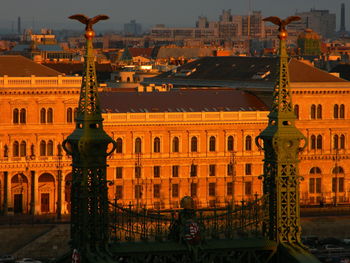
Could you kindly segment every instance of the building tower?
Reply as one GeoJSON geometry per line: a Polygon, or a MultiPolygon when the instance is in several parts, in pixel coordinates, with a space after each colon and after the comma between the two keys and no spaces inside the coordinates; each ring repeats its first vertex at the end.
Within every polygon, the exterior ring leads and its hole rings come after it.
{"type": "Polygon", "coordinates": [[[306,146],[306,139],[300,131],[295,126],[295,119],[289,85],[288,60],[286,45],[287,32],[285,26],[289,23],[300,19],[300,17],[290,17],[284,20],[274,17],[268,17],[263,21],[269,21],[279,26],[279,74],[274,88],[273,99],[271,110],[268,116],[269,119],[267,128],[257,137],[256,142],[259,147],[259,138],[263,140],[264,160],[264,169],[263,194],[268,197],[267,204],[267,213],[264,225],[265,233],[266,237],[283,245],[291,245],[292,247],[301,246],[301,233],[299,203],[299,191],[298,154],[301,150],[300,144],[303,139],[306,146]]]}
{"type": "Polygon", "coordinates": [[[106,247],[109,238],[108,227],[108,190],[106,176],[106,157],[114,151],[116,144],[103,130],[103,122],[98,95],[98,89],[93,51],[93,38],[95,34],[91,26],[101,20],[109,19],[104,15],[100,15],[89,19],[83,15],[75,15],[70,17],[79,21],[86,25],[85,31],[86,45],[86,51],[84,69],[77,114],[76,119],[76,127],[72,134],[67,137],[62,146],[67,153],[72,156],[72,177],[71,200],[71,241],[74,257],[80,257],[82,262],[111,262],[106,247]],[[112,143],[113,147],[107,152],[108,145],[112,143]]]}
{"type": "Polygon", "coordinates": [[[340,32],[344,32],[346,31],[345,22],[345,5],[343,2],[341,5],[341,15],[340,28],[340,32]]]}

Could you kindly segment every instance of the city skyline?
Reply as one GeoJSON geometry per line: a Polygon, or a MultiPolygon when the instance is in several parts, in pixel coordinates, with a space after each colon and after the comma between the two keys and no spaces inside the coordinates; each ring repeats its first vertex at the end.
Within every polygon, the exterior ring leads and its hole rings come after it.
{"type": "MultiPolygon", "coordinates": [[[[217,20],[223,9],[231,9],[232,14],[242,15],[248,13],[249,9],[249,0],[237,0],[233,1],[221,0],[214,2],[206,0],[202,1],[194,0],[190,3],[180,0],[172,3],[157,0],[153,0],[145,2],[138,0],[134,0],[121,4],[111,0],[100,0],[98,6],[96,2],[88,1],[84,2],[80,1],[69,2],[65,0],[58,2],[52,2],[40,0],[33,2],[23,2],[20,0],[15,0],[4,4],[1,14],[0,25],[0,30],[16,31],[17,25],[17,18],[21,16],[22,22],[22,28],[33,28],[36,30],[42,28],[65,29],[80,29],[78,25],[68,20],[67,16],[77,13],[83,13],[89,16],[103,13],[110,16],[110,20],[102,23],[95,28],[98,30],[122,30],[123,24],[128,22],[133,19],[142,24],[144,28],[148,28],[158,24],[164,24],[168,26],[189,27],[194,26],[198,16],[207,16],[209,20],[217,20]]],[[[312,8],[317,9],[328,9],[332,13],[337,14],[337,30],[339,29],[340,19],[340,7],[341,3],[345,3],[346,11],[346,28],[350,28],[350,5],[349,1],[343,0],[327,1],[329,0],[318,0],[308,1],[296,0],[292,2],[273,0],[251,0],[250,10],[261,10],[264,16],[277,15],[283,17],[292,15],[296,12],[308,11],[312,8]]]]}

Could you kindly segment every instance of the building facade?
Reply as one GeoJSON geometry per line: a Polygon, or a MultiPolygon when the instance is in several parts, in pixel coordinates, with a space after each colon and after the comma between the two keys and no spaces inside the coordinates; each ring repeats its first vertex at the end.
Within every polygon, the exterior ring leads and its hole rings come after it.
{"type": "MultiPolygon", "coordinates": [[[[219,103],[214,107],[202,105],[202,110],[181,107],[182,100],[177,100],[168,108],[159,108],[157,103],[142,104],[147,96],[157,102],[161,93],[171,95],[171,92],[133,93],[128,101],[121,92],[112,94],[101,92],[105,130],[118,144],[117,150],[108,161],[107,179],[112,181],[109,192],[109,198],[125,205],[130,204],[141,207],[156,208],[178,207],[180,198],[186,195],[193,196],[198,207],[213,206],[223,206],[229,203],[240,204],[242,200],[253,199],[261,195],[262,153],[255,144],[255,138],[267,124],[268,107],[250,108],[258,103],[258,98],[243,107],[218,107],[225,102],[211,95],[212,100],[219,103]],[[120,108],[122,104],[129,108],[120,108]],[[109,98],[110,104],[105,104],[109,98]]],[[[41,68],[29,72],[30,76],[0,77],[0,124],[0,205],[2,213],[28,213],[37,214],[62,212],[69,213],[70,203],[71,159],[60,151],[60,144],[74,127],[74,112],[77,106],[81,81],[80,77],[51,76],[45,76],[56,72],[41,68]]],[[[350,90],[348,81],[323,81],[320,74],[318,80],[300,81],[291,83],[293,101],[298,119],[295,124],[309,140],[309,144],[300,156],[301,200],[303,204],[350,203],[350,155],[349,151],[350,113],[350,90]]],[[[243,104],[247,94],[242,91],[232,91],[231,99],[243,104]]],[[[199,102],[201,91],[192,91],[199,102]]],[[[291,65],[291,78],[296,80],[295,71],[291,65]]],[[[224,91],[213,91],[219,96],[224,91]]]]}

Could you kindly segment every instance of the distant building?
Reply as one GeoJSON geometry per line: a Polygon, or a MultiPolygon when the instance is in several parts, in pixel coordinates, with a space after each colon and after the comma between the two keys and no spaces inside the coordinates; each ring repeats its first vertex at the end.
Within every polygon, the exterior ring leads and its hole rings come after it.
{"type": "Polygon", "coordinates": [[[329,10],[320,10],[312,9],[308,12],[303,12],[297,13],[295,14],[301,17],[301,21],[294,24],[299,24],[305,27],[304,28],[304,29],[309,28],[321,35],[324,38],[332,38],[334,35],[336,31],[336,15],[329,12],[329,10]]]}
{"type": "Polygon", "coordinates": [[[306,29],[303,33],[299,35],[298,40],[298,48],[300,52],[300,55],[305,56],[317,56],[321,55],[321,40],[319,35],[311,29],[306,29]]]}
{"type": "Polygon", "coordinates": [[[131,20],[130,23],[128,23],[124,24],[124,34],[126,35],[133,36],[137,36],[142,34],[142,28],[141,24],[137,23],[136,24],[136,20],[131,20]]]}

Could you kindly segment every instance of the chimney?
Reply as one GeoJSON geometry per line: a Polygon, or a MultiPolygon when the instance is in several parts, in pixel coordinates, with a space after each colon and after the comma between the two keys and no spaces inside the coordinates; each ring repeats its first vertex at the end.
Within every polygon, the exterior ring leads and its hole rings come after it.
{"type": "Polygon", "coordinates": [[[341,17],[340,26],[340,30],[341,32],[345,32],[346,31],[345,24],[345,5],[343,2],[341,5],[341,17]]]}

